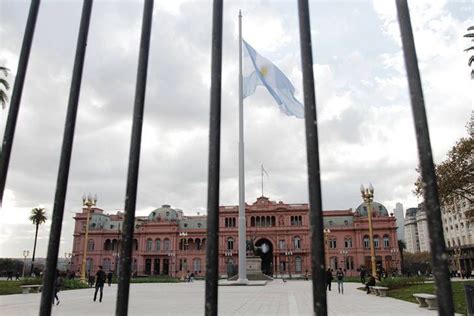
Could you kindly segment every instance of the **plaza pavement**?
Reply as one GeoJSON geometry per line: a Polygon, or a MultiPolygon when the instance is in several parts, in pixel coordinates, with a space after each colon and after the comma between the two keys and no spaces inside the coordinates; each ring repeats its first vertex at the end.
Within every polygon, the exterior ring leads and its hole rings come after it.
{"type": "MultiPolygon", "coordinates": [[[[219,286],[219,315],[312,315],[312,289],[310,281],[290,281],[285,283],[278,279],[269,283],[265,286],[219,286]]],[[[203,280],[189,283],[131,284],[129,306],[129,315],[204,315],[204,298],[205,284],[203,280]]],[[[416,304],[390,298],[368,295],[363,291],[356,289],[362,285],[358,283],[345,283],[345,295],[337,294],[337,284],[333,283],[332,291],[328,293],[328,301],[329,315],[339,316],[372,315],[382,316],[397,315],[427,315],[436,316],[437,312],[418,307],[416,304]]],[[[64,291],[59,293],[60,305],[53,307],[53,315],[102,315],[113,315],[115,311],[116,291],[118,286],[104,287],[104,297],[102,303],[92,301],[94,289],[88,289],[64,291]]],[[[38,315],[40,294],[21,294],[0,296],[0,312],[1,316],[18,315],[38,315]]]]}

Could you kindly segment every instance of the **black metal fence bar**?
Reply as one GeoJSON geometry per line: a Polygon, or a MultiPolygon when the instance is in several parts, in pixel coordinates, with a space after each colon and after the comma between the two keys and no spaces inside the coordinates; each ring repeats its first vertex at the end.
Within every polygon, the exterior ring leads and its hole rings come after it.
{"type": "Polygon", "coordinates": [[[310,223],[311,255],[312,283],[313,287],[313,310],[316,315],[327,315],[327,301],[325,283],[325,261],[324,244],[323,221],[319,155],[318,133],[317,128],[316,105],[312,52],[311,33],[310,27],[309,6],[307,0],[298,0],[298,6],[299,24],[302,66],[304,95],[305,117],[307,156],[309,193],[310,213],[309,211],[310,223]]]}
{"type": "Polygon", "coordinates": [[[218,315],[218,248],[219,220],[219,198],[220,164],[220,142],[221,120],[221,88],[222,66],[222,38],[223,16],[223,0],[213,0],[212,46],[210,106],[210,123],[209,146],[208,179],[207,225],[206,271],[205,302],[205,315],[218,315]]]}
{"type": "Polygon", "coordinates": [[[46,316],[51,314],[51,306],[53,298],[57,264],[65,201],[72,150],[77,113],[83,70],[93,0],[84,0],[76,51],[70,91],[66,117],[65,128],[62,147],[56,189],[48,247],[47,257],[43,283],[43,289],[41,298],[40,315],[46,316]]]}
{"type": "Polygon", "coordinates": [[[403,49],[407,74],[416,134],[423,186],[424,198],[427,213],[430,242],[433,264],[433,270],[434,274],[439,307],[439,315],[453,315],[454,311],[451,285],[448,267],[448,258],[444,238],[438,191],[430,141],[422,89],[416,53],[411,24],[408,6],[406,0],[397,0],[396,2],[400,29],[402,38],[403,49]]]}
{"type": "Polygon", "coordinates": [[[116,310],[116,315],[128,315],[128,308],[132,258],[132,249],[134,229],[137,189],[142,131],[145,99],[149,52],[153,12],[154,0],[145,0],[144,6],[140,45],[138,67],[132,127],[126,194],[125,201],[125,216],[122,235],[122,246],[120,258],[120,271],[118,283],[116,310]]]}
{"type": "Polygon", "coordinates": [[[9,111],[3,140],[0,151],[0,206],[2,205],[3,197],[6,181],[14,136],[24,83],[30,53],[33,39],[36,22],[40,4],[40,0],[32,0],[26,26],[21,50],[19,60],[17,72],[12,93],[9,111]]]}

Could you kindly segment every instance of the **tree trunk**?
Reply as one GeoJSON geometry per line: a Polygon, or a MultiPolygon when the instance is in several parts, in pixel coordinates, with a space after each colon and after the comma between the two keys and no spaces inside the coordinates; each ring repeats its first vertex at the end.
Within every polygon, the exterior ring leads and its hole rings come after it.
{"type": "Polygon", "coordinates": [[[34,245],[32,257],[30,273],[30,277],[32,275],[34,267],[35,253],[37,241],[37,238],[39,225],[40,224],[36,223],[36,229],[35,234],[34,245]]]}

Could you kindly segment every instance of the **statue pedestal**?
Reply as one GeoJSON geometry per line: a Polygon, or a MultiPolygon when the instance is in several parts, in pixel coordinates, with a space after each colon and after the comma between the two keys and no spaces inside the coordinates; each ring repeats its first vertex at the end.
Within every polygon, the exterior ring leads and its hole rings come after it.
{"type": "MultiPolygon", "coordinates": [[[[261,265],[262,259],[258,256],[247,256],[246,261],[247,280],[273,280],[273,278],[262,273],[261,269],[261,265]]],[[[236,280],[238,279],[238,275],[236,275],[229,279],[230,280],[236,280]]]]}

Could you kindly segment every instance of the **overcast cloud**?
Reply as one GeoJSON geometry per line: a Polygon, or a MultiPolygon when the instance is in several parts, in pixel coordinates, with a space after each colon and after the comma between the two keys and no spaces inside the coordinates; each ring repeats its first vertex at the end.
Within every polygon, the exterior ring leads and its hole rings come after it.
{"type": "MultiPolygon", "coordinates": [[[[359,185],[373,183],[377,200],[392,210],[398,201],[406,207],[416,206],[418,202],[412,193],[418,159],[394,1],[310,1],[313,40],[322,173],[323,205],[324,210],[356,208],[360,203],[359,185]]],[[[212,1],[155,1],[137,203],[137,215],[147,215],[151,210],[165,203],[183,209],[186,215],[205,212],[207,189],[210,63],[212,1]]],[[[98,193],[98,206],[110,212],[123,208],[143,1],[94,1],[69,180],[60,254],[71,251],[74,213],[81,210],[83,192],[98,193]]],[[[22,250],[33,248],[34,226],[27,221],[31,208],[42,203],[51,217],[69,89],[82,5],[80,1],[42,1],[25,84],[13,148],[3,207],[0,213],[0,256],[21,257],[22,250]]],[[[462,37],[468,26],[474,25],[472,1],[409,1],[435,160],[439,162],[457,139],[467,134],[465,126],[473,110],[472,85],[465,52],[468,42],[462,37]]],[[[292,80],[301,101],[302,86],[296,1],[226,1],[224,6],[223,91],[222,96],[221,205],[238,204],[238,10],[243,9],[243,37],[262,55],[275,63],[292,80]]],[[[260,86],[255,94],[245,100],[246,201],[251,204],[260,194],[260,164],[264,164],[270,176],[265,179],[265,196],[289,203],[308,203],[304,121],[283,115],[269,94],[260,86]]],[[[9,80],[13,84],[29,6],[27,1],[0,0],[0,64],[12,70],[9,80]]],[[[50,224],[49,220],[40,230],[37,254],[45,257],[50,224]]],[[[2,136],[7,111],[0,112],[2,136]]]]}

